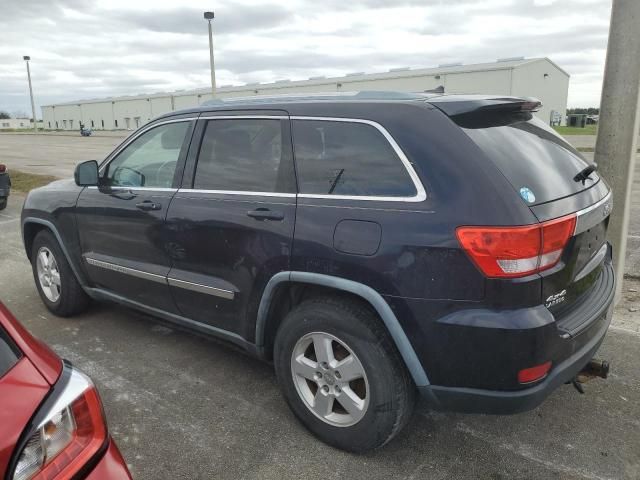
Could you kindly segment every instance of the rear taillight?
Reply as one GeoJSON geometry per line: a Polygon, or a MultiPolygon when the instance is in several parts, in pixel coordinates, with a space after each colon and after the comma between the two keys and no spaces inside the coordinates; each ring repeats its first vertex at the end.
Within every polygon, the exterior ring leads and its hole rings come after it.
{"type": "Polygon", "coordinates": [[[525,384],[535,382],[545,378],[552,366],[552,362],[548,361],[543,364],[528,368],[520,370],[518,373],[518,383],[525,384]]]}
{"type": "Polygon", "coordinates": [[[13,474],[12,480],[50,480],[71,478],[84,468],[105,443],[107,438],[107,430],[101,402],[96,389],[88,378],[77,370],[72,370],[68,384],[38,426],[21,452],[13,474]]]}
{"type": "Polygon", "coordinates": [[[552,267],[559,262],[563,250],[575,230],[576,219],[575,215],[570,215],[539,224],[514,227],[490,227],[468,226],[457,228],[456,233],[458,239],[463,248],[482,272],[488,277],[507,278],[520,277],[539,272],[552,267]]]}

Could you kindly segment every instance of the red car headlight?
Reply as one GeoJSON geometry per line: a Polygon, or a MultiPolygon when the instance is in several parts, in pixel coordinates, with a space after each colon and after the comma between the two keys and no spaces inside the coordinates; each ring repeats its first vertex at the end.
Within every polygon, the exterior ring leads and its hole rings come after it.
{"type": "Polygon", "coordinates": [[[20,453],[13,475],[12,480],[54,480],[70,478],[85,466],[104,445],[107,438],[107,429],[101,402],[96,389],[90,379],[77,370],[72,369],[69,380],[64,390],[50,408],[20,453]]]}

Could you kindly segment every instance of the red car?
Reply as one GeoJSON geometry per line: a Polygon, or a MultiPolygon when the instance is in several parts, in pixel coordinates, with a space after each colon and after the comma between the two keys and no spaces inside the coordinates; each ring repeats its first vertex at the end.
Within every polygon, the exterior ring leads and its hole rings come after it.
{"type": "Polygon", "coordinates": [[[109,435],[100,398],[96,388],[88,377],[59,357],[43,343],[31,336],[2,303],[0,303],[0,478],[10,480],[108,479],[113,480],[132,479],[119,450],[109,435]]]}

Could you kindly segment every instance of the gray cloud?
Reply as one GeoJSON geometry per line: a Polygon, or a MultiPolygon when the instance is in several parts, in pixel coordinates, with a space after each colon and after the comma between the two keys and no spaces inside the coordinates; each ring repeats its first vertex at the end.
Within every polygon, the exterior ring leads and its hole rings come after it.
{"type": "MultiPolygon", "coordinates": [[[[277,4],[265,4],[251,7],[234,5],[223,5],[215,9],[215,17],[213,23],[216,34],[224,34],[229,33],[238,34],[251,30],[258,31],[275,27],[293,19],[294,15],[290,10],[277,4]]],[[[120,13],[116,15],[123,23],[156,32],[199,34],[203,32],[205,22],[202,8],[179,8],[168,10],[154,10],[120,13]]]]}
{"type": "MultiPolygon", "coordinates": [[[[456,61],[474,63],[514,56],[548,56],[572,74],[572,85],[581,96],[569,101],[593,105],[598,103],[608,28],[609,2],[583,3],[588,0],[559,0],[545,7],[532,0],[513,0],[509,2],[437,0],[350,0],[329,0],[321,3],[299,0],[283,3],[255,0],[251,7],[246,0],[230,0],[215,8],[216,62],[220,84],[307,78],[314,75],[338,75],[354,71],[382,71],[399,66],[426,67],[456,61]]],[[[83,98],[189,88],[206,87],[208,79],[208,47],[201,4],[182,2],[180,7],[165,9],[141,0],[124,9],[108,9],[88,0],[31,0],[3,4],[0,20],[3,42],[0,46],[0,109],[30,111],[23,54],[32,55],[32,72],[36,100],[39,105],[83,98]]]]}

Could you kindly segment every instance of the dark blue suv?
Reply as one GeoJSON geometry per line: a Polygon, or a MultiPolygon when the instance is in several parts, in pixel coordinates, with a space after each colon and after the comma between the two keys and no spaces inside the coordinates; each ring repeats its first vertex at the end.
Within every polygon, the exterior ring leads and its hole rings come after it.
{"type": "Polygon", "coordinates": [[[92,161],[79,164],[74,177],[30,192],[22,214],[23,239],[42,301],[55,314],[65,316],[81,312],[91,299],[116,301],[195,331],[221,337],[274,364],[282,392],[297,417],[324,442],[352,451],[362,451],[386,444],[408,422],[418,392],[432,408],[471,412],[512,413],[534,408],[558,386],[574,379],[592,358],[608,329],[614,285],[610,246],[605,239],[611,204],[611,190],[579,153],[533,114],[540,104],[532,99],[445,95],[417,95],[372,92],[346,95],[264,98],[218,101],[157,118],[131,135],[100,164],[92,161]]]}

